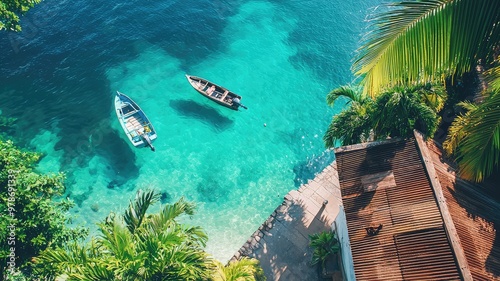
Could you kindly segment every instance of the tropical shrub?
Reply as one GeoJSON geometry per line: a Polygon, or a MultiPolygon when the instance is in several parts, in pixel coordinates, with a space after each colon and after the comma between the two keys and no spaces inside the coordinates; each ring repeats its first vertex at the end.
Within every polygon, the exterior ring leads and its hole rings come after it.
{"type": "Polygon", "coordinates": [[[340,245],[335,237],[335,232],[329,231],[325,231],[311,235],[310,236],[310,245],[313,249],[313,253],[312,258],[311,265],[322,264],[320,265],[324,266],[327,259],[333,255],[340,251],[340,245]]]}
{"type": "Polygon", "coordinates": [[[374,133],[378,139],[384,139],[388,137],[400,137],[407,138],[413,136],[413,130],[418,130],[428,136],[433,136],[439,123],[439,119],[436,112],[422,100],[423,96],[416,93],[416,90],[412,88],[406,88],[398,87],[382,94],[376,98],[374,109],[371,118],[374,133]]]}
{"type": "Polygon", "coordinates": [[[195,209],[194,204],[187,202],[182,198],[173,204],[165,205],[160,212],[152,214],[146,214],[149,207],[160,199],[160,194],[151,190],[146,192],[139,191],[134,201],[130,203],[124,214],[120,215],[112,213],[98,225],[101,235],[82,246],[75,244],[44,251],[35,261],[39,266],[38,273],[44,277],[58,276],[67,280],[147,280],[151,281],[160,280],[209,280],[215,269],[214,261],[203,249],[207,240],[206,234],[198,227],[191,227],[178,223],[177,219],[182,215],[192,215],[195,209]]]}
{"type": "Polygon", "coordinates": [[[466,102],[459,103],[468,111],[456,118],[449,129],[449,133],[447,138],[443,145],[447,152],[454,155],[460,169],[459,173],[462,178],[476,182],[480,182],[500,169],[500,92],[493,93],[480,104],[474,104],[466,102]]]}
{"type": "Polygon", "coordinates": [[[257,260],[246,258],[230,263],[226,266],[210,257],[203,249],[207,240],[206,234],[198,227],[191,227],[178,223],[177,219],[182,215],[194,215],[195,205],[181,198],[174,204],[165,205],[158,213],[146,214],[149,207],[160,199],[161,194],[152,190],[144,191],[139,191],[134,201],[130,203],[123,215],[112,213],[103,221],[99,224],[100,236],[92,238],[90,242],[82,245],[75,243],[62,247],[46,249],[40,256],[35,259],[37,275],[42,278],[70,281],[75,280],[98,281],[131,280],[146,280],[150,281],[165,280],[266,281],[265,276],[257,260]]]}
{"type": "Polygon", "coordinates": [[[30,9],[34,7],[34,5],[39,3],[43,0],[0,0],[0,30],[4,29],[16,31],[21,31],[20,21],[19,16],[23,15],[30,9]]]}
{"type": "MultiPolygon", "coordinates": [[[[453,84],[470,73],[474,73],[481,69],[485,69],[484,82],[489,88],[489,93],[498,93],[500,84],[499,52],[500,40],[500,1],[482,0],[424,0],[387,3],[385,8],[379,8],[370,20],[371,24],[362,42],[352,67],[365,95],[376,96],[388,88],[421,83],[449,81],[453,84]]],[[[498,157],[500,133],[498,127],[500,120],[499,108],[495,106],[497,97],[488,94],[477,110],[471,111],[456,120],[450,129],[445,145],[450,153],[453,152],[459,165],[459,173],[463,178],[476,181],[481,181],[500,170],[498,157]]]]}
{"type": "Polygon", "coordinates": [[[34,172],[34,166],[41,156],[32,152],[25,152],[15,147],[12,141],[0,141],[0,213],[2,218],[0,222],[0,267],[2,271],[2,276],[6,277],[6,272],[15,269],[28,270],[30,260],[48,247],[53,246],[61,246],[71,241],[79,239],[86,236],[86,230],[79,228],[72,229],[67,226],[71,219],[66,212],[74,205],[69,199],[58,199],[64,192],[63,182],[64,174],[50,175],[42,175],[34,172]]]}
{"type": "Polygon", "coordinates": [[[244,257],[239,260],[231,262],[224,267],[220,262],[216,261],[217,269],[213,278],[214,281],[265,281],[266,278],[262,269],[259,264],[259,260],[248,258],[249,257],[244,257]]]}
{"type": "Polygon", "coordinates": [[[428,137],[433,136],[439,123],[439,118],[436,112],[443,107],[445,92],[442,86],[428,84],[411,87],[395,87],[374,98],[365,96],[361,91],[348,87],[341,87],[330,92],[327,96],[327,103],[332,106],[337,99],[343,96],[349,99],[348,107],[333,117],[331,122],[323,138],[326,147],[330,148],[340,144],[346,145],[363,142],[370,140],[375,140],[398,137],[407,138],[413,136],[413,130],[419,130],[428,137]]]}

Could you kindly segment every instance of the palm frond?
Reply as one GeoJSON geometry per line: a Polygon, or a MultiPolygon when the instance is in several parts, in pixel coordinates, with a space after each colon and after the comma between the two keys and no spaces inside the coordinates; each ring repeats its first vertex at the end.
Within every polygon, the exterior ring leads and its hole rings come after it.
{"type": "Polygon", "coordinates": [[[230,262],[228,265],[224,266],[222,264],[218,263],[218,275],[215,281],[248,281],[263,280],[263,276],[264,276],[262,268],[261,268],[258,260],[244,257],[239,260],[230,262]]]}
{"type": "Polygon", "coordinates": [[[450,148],[455,148],[455,153],[459,167],[461,177],[470,180],[478,182],[483,180],[499,169],[500,157],[500,94],[494,94],[488,98],[474,110],[468,112],[462,119],[458,119],[459,124],[453,124],[454,130],[461,130],[458,140],[451,138],[447,141],[450,148]]]}
{"type": "Polygon", "coordinates": [[[202,228],[200,227],[183,226],[183,232],[187,234],[190,239],[190,243],[194,243],[198,246],[205,247],[208,240],[208,236],[202,228]]]}
{"type": "Polygon", "coordinates": [[[186,201],[185,197],[181,197],[177,202],[172,205],[166,205],[163,209],[160,214],[162,218],[162,221],[170,221],[175,219],[179,216],[183,214],[186,214],[190,216],[194,214],[196,207],[194,203],[186,201]]]}
{"type": "Polygon", "coordinates": [[[486,63],[492,60],[493,45],[500,40],[500,1],[482,0],[424,0],[422,1],[410,1],[388,4],[387,10],[374,16],[369,31],[365,36],[353,65],[353,71],[362,78],[365,93],[375,95],[381,92],[385,88],[391,88],[397,85],[407,85],[415,82],[420,83],[443,80],[443,76],[450,76],[462,74],[471,70],[481,60],[486,63]]]}
{"type": "Polygon", "coordinates": [[[484,74],[485,76],[485,81],[487,82],[489,86],[489,90],[493,92],[500,92],[500,65],[487,70],[484,74]]]}
{"type": "MultiPolygon", "coordinates": [[[[76,243],[69,244],[65,249],[61,248],[51,249],[50,248],[41,253],[35,260],[36,263],[46,267],[48,266],[52,267],[53,274],[50,276],[58,275],[62,273],[66,274],[68,280],[93,280],[97,281],[104,280],[113,280],[113,272],[107,269],[108,263],[103,257],[96,254],[98,247],[93,239],[87,246],[81,246],[76,243]]],[[[45,268],[45,272],[47,272],[47,268],[45,268]]]]}
{"type": "Polygon", "coordinates": [[[125,260],[133,258],[135,255],[134,250],[133,236],[127,228],[128,227],[124,226],[118,217],[115,217],[112,222],[104,223],[99,224],[99,229],[103,237],[97,241],[99,246],[101,246],[114,255],[119,260],[125,260]]]}
{"type": "Polygon", "coordinates": [[[352,106],[345,110],[334,116],[323,138],[326,148],[332,148],[341,144],[344,145],[348,145],[362,142],[367,140],[370,134],[372,127],[371,114],[370,112],[371,104],[367,104],[366,106],[352,106]]]}
{"type": "Polygon", "coordinates": [[[348,98],[347,103],[349,103],[353,101],[356,102],[360,102],[363,98],[361,89],[356,88],[353,86],[342,86],[333,90],[328,93],[326,98],[327,102],[328,105],[333,107],[338,98],[343,97],[348,98]]]}
{"type": "Polygon", "coordinates": [[[413,130],[417,129],[428,137],[433,136],[439,123],[439,118],[436,112],[444,105],[444,89],[441,85],[426,84],[409,87],[395,87],[381,94],[373,101],[369,98],[364,99],[362,103],[353,103],[350,108],[344,110],[339,114],[334,116],[323,138],[326,147],[333,147],[340,142],[344,145],[354,144],[372,139],[376,140],[391,137],[409,137],[413,136],[413,130]]]}
{"type": "Polygon", "coordinates": [[[78,270],[78,272],[69,275],[70,279],[69,280],[92,281],[112,281],[116,280],[115,277],[115,273],[111,270],[108,269],[108,266],[104,260],[99,261],[88,264],[84,267],[78,270]]]}
{"type": "Polygon", "coordinates": [[[76,267],[80,266],[82,262],[76,257],[82,254],[79,248],[75,252],[67,253],[65,249],[60,248],[50,249],[50,248],[40,253],[40,255],[34,259],[35,263],[38,264],[45,265],[43,266],[49,265],[52,267],[51,271],[55,271],[59,273],[62,272],[74,272],[76,267]]]}
{"type": "Polygon", "coordinates": [[[166,279],[161,280],[209,280],[214,269],[215,269],[215,265],[209,255],[201,249],[194,248],[183,244],[164,250],[163,255],[161,260],[158,260],[161,264],[160,268],[162,269],[161,276],[166,279]]]}
{"type": "Polygon", "coordinates": [[[465,114],[457,116],[448,130],[448,134],[446,139],[443,145],[444,150],[449,154],[453,153],[461,143],[463,138],[470,133],[464,129],[474,125],[470,124],[473,120],[469,117],[472,112],[477,109],[478,105],[474,104],[470,102],[461,102],[457,104],[467,110],[465,114]]]}
{"type": "Polygon", "coordinates": [[[439,83],[427,83],[423,85],[417,85],[409,89],[409,92],[414,92],[421,97],[421,101],[435,112],[437,113],[442,110],[445,104],[447,97],[447,93],[444,85],[439,83]]]}
{"type": "Polygon", "coordinates": [[[215,281],[227,281],[226,274],[224,271],[224,266],[220,261],[216,260],[214,260],[215,269],[212,276],[212,280],[215,281]]]}
{"type": "Polygon", "coordinates": [[[134,233],[135,229],[139,227],[144,219],[146,215],[147,210],[149,206],[160,200],[161,194],[153,190],[149,190],[144,192],[139,190],[134,201],[135,202],[130,202],[128,209],[125,211],[124,218],[126,224],[131,233],[134,233]]]}
{"type": "Polygon", "coordinates": [[[378,139],[389,137],[401,137],[405,138],[413,136],[413,130],[416,129],[428,136],[432,136],[437,129],[438,117],[436,113],[428,106],[421,101],[421,97],[419,97],[415,88],[396,87],[390,91],[382,93],[377,99],[373,117],[373,128],[378,139]]]}

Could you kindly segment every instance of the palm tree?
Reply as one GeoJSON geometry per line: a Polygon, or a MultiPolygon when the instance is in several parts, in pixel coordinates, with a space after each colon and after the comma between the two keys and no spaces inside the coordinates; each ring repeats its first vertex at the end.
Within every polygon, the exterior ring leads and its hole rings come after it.
{"type": "MultiPolygon", "coordinates": [[[[407,138],[413,136],[413,130],[418,130],[428,136],[433,136],[439,123],[439,118],[434,108],[426,104],[429,96],[439,96],[439,94],[422,94],[423,90],[426,86],[419,86],[417,87],[396,87],[388,91],[383,93],[376,98],[374,110],[371,118],[376,139],[384,139],[388,137],[400,137],[407,138]]],[[[438,108],[443,106],[432,102],[438,108]]],[[[432,97],[430,100],[435,101],[432,97]]]]}
{"type": "Polygon", "coordinates": [[[340,141],[345,145],[371,140],[385,139],[389,137],[412,137],[414,128],[431,137],[436,130],[439,120],[436,111],[442,109],[444,91],[443,87],[428,84],[411,87],[396,87],[385,92],[374,99],[363,95],[360,90],[346,86],[331,91],[327,96],[327,103],[332,106],[339,97],[349,97],[350,108],[344,110],[333,118],[323,138],[326,147],[333,147],[340,141]]]}
{"type": "Polygon", "coordinates": [[[363,95],[360,89],[353,86],[342,86],[331,91],[327,96],[327,104],[333,107],[336,101],[340,98],[347,99],[347,103],[350,107],[341,111],[338,115],[334,116],[323,138],[326,147],[331,148],[335,147],[341,141],[344,145],[362,142],[368,140],[372,127],[371,119],[373,108],[373,102],[370,98],[363,95]]]}
{"type": "Polygon", "coordinates": [[[189,227],[179,224],[175,219],[184,214],[192,215],[194,211],[194,205],[187,202],[182,198],[173,205],[167,205],[158,213],[147,215],[148,207],[158,201],[160,197],[159,193],[152,191],[138,192],[135,202],[130,202],[129,206],[124,215],[120,216],[112,213],[99,226],[101,236],[86,246],[71,245],[65,249],[60,248],[47,250],[35,260],[42,267],[41,271],[47,275],[57,273],[66,275],[66,280],[197,280],[209,280],[215,267],[213,261],[203,249],[207,240],[206,234],[198,227],[189,227]]]}
{"type": "MultiPolygon", "coordinates": [[[[500,65],[496,65],[498,66],[493,67],[485,72],[485,82],[487,82],[489,86],[488,87],[492,92],[496,92],[496,93],[500,92],[500,65]]],[[[496,63],[500,64],[500,57],[496,62],[496,63]]]]}
{"type": "MultiPolygon", "coordinates": [[[[362,79],[360,83],[364,88],[364,93],[373,96],[380,94],[385,89],[400,85],[412,85],[431,81],[438,82],[450,78],[453,82],[465,74],[476,70],[478,64],[487,69],[492,67],[497,60],[500,41],[500,1],[482,0],[424,0],[392,3],[387,11],[376,15],[372,20],[371,31],[366,36],[353,64],[353,72],[362,79]]],[[[481,181],[494,170],[498,170],[498,161],[490,157],[476,157],[478,147],[483,156],[496,152],[498,156],[498,148],[496,140],[500,138],[498,128],[500,121],[500,108],[495,106],[497,97],[490,95],[478,109],[463,116],[455,122],[449,133],[447,144],[448,151],[456,154],[461,176],[467,179],[481,181]]],[[[496,67],[486,72],[488,77],[487,81],[492,88],[491,92],[496,93],[500,87],[500,69],[496,67]]]]}
{"type": "Polygon", "coordinates": [[[385,88],[416,83],[426,83],[430,81],[442,81],[446,77],[459,77],[463,74],[474,70],[478,64],[487,65],[495,61],[495,49],[500,41],[500,1],[482,0],[424,0],[420,1],[408,1],[389,4],[387,11],[376,15],[372,20],[371,32],[367,33],[359,50],[353,65],[353,69],[356,75],[362,78],[361,84],[366,94],[375,95],[381,92],[385,88]]]}
{"type": "Polygon", "coordinates": [[[217,262],[217,270],[213,278],[214,281],[265,281],[266,278],[262,269],[259,264],[258,260],[245,257],[241,259],[236,261],[231,262],[224,267],[221,262],[217,262]]]}
{"type": "Polygon", "coordinates": [[[482,181],[499,169],[500,159],[500,90],[485,99],[484,102],[478,105],[464,102],[460,103],[467,111],[465,114],[456,118],[450,127],[448,137],[443,146],[449,154],[454,153],[459,164],[460,168],[460,176],[465,179],[478,182],[482,181]]]}

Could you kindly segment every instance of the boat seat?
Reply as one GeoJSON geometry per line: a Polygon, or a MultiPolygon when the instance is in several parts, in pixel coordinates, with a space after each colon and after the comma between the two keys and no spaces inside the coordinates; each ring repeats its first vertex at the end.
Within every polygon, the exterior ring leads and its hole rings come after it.
{"type": "Polygon", "coordinates": [[[123,115],[124,118],[126,118],[133,115],[138,112],[138,110],[134,110],[134,111],[129,112],[123,115]]]}
{"type": "Polygon", "coordinates": [[[130,118],[126,119],[126,127],[129,132],[135,131],[140,129],[144,127],[142,125],[143,121],[142,118],[139,116],[131,116],[130,118]]]}

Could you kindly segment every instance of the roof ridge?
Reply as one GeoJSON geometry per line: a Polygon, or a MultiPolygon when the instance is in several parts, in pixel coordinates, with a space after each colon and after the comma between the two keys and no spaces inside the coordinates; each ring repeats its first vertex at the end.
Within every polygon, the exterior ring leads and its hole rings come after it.
{"type": "Polygon", "coordinates": [[[344,152],[360,150],[381,145],[399,142],[404,141],[404,140],[405,139],[397,137],[399,138],[395,138],[375,141],[371,142],[367,142],[358,144],[354,144],[345,146],[337,147],[339,148],[334,148],[334,153],[344,153],[344,152]]]}
{"type": "Polygon", "coordinates": [[[461,272],[463,280],[473,280],[464,251],[453,220],[449,211],[444,194],[435,169],[432,158],[430,155],[429,150],[422,134],[416,130],[414,130],[414,134],[417,148],[420,152],[420,156],[422,160],[424,168],[426,171],[437,202],[448,238],[461,272]]]}

